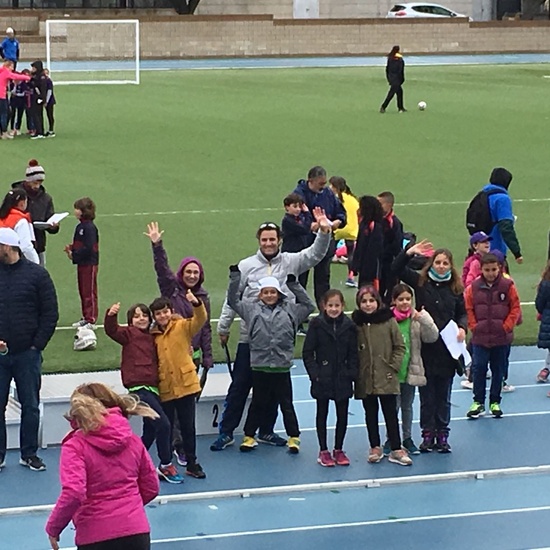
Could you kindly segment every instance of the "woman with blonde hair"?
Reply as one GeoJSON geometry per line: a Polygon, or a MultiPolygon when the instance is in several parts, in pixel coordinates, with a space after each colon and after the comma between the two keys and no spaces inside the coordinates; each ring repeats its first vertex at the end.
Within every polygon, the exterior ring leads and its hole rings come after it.
{"type": "Polygon", "coordinates": [[[128,419],[132,415],[154,418],[158,415],[132,395],[118,395],[102,383],[88,383],[80,386],[73,392],[67,417],[73,430],[63,439],[60,463],[61,493],[46,525],[46,529],[52,550],[58,550],[60,534],[71,520],[76,530],[75,540],[78,550],[150,550],[150,527],[143,507],[155,498],[159,491],[159,482],[155,467],[140,438],[132,432],[128,419]]]}

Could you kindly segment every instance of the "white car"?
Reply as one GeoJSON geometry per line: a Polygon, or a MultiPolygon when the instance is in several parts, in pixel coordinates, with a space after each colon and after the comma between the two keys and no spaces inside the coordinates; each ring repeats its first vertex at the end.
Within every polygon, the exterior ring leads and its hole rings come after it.
{"type": "Polygon", "coordinates": [[[404,3],[400,4],[395,4],[387,14],[387,18],[394,18],[398,19],[405,18],[419,18],[462,17],[467,18],[468,16],[456,12],[438,4],[426,3],[404,3]]]}

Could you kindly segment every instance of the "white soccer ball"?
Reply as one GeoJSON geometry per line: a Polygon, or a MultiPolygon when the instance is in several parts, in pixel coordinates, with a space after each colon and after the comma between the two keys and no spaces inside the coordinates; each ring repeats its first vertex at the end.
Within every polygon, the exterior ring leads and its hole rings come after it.
{"type": "Polygon", "coordinates": [[[418,109],[422,111],[426,109],[427,105],[425,101],[420,101],[418,104],[418,109]]]}

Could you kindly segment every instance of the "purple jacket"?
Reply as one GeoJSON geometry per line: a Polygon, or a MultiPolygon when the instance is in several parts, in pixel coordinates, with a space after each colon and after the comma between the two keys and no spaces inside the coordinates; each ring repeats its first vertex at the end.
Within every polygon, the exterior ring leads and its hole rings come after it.
{"type": "Polygon", "coordinates": [[[153,245],[154,266],[157,276],[158,287],[163,297],[170,298],[175,312],[185,318],[191,318],[193,314],[193,306],[185,297],[188,289],[183,282],[182,273],[185,267],[190,263],[196,263],[200,271],[199,281],[190,291],[204,303],[208,314],[208,319],[200,331],[192,340],[193,350],[202,350],[202,365],[206,368],[213,367],[212,342],[212,333],[210,321],[210,305],[208,293],[202,286],[204,279],[204,273],[202,263],[195,257],[184,257],[175,275],[170,268],[166,252],[161,241],[158,243],[153,245]]]}
{"type": "Polygon", "coordinates": [[[79,429],[72,430],[63,440],[60,463],[61,493],[46,525],[48,536],[58,537],[72,519],[76,530],[75,542],[79,546],[142,533],[148,533],[150,529],[144,506],[155,498],[159,491],[159,482],[155,467],[140,438],[133,433],[129,423],[118,408],[108,409],[105,424],[97,430],[87,433],[79,429]]]}

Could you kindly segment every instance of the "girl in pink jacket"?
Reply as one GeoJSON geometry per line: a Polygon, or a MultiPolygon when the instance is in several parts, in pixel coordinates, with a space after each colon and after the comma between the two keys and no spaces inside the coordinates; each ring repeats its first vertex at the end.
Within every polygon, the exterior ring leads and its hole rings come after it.
{"type": "Polygon", "coordinates": [[[482,231],[473,234],[470,238],[470,252],[463,265],[462,278],[462,283],[466,289],[475,279],[481,275],[481,257],[485,254],[489,253],[491,237],[482,231]]]}
{"type": "Polygon", "coordinates": [[[159,482],[155,467],[140,438],[133,433],[127,418],[130,414],[156,418],[156,413],[130,395],[120,396],[101,383],[90,383],[78,387],[71,397],[71,406],[68,417],[73,429],[63,440],[60,463],[61,493],[46,525],[46,530],[53,550],[59,550],[58,542],[61,533],[72,519],[76,531],[75,540],[78,550],[85,550],[93,546],[94,550],[150,550],[150,529],[144,506],[155,498],[159,491],[159,482]]]}

